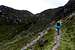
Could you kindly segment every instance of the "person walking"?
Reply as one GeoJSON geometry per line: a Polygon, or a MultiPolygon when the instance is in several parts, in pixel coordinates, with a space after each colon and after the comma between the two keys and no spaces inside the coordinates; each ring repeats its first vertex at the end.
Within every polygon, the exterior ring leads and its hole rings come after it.
{"type": "Polygon", "coordinates": [[[61,21],[57,21],[57,23],[55,25],[56,30],[59,36],[59,33],[61,29],[62,26],[61,21]]]}

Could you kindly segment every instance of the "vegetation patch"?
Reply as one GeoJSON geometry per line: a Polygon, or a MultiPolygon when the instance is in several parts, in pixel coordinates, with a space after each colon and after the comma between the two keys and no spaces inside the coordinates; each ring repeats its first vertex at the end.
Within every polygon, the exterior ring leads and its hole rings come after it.
{"type": "Polygon", "coordinates": [[[41,39],[41,43],[39,40],[38,42],[34,47],[33,45],[33,49],[36,50],[49,50],[53,47],[54,41],[54,36],[55,30],[54,29],[50,29],[47,34],[43,37],[41,39]],[[44,41],[44,42],[43,43],[43,41],[44,41]]]}
{"type": "Polygon", "coordinates": [[[60,46],[59,50],[75,50],[75,16],[72,16],[72,18],[69,18],[66,22],[68,23],[63,23],[64,26],[63,27],[64,32],[62,33],[61,44],[61,48],[60,46]]]}

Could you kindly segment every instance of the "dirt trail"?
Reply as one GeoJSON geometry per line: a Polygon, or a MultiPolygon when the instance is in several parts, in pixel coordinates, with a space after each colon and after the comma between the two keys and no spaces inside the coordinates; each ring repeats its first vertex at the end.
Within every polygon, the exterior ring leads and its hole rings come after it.
{"type": "Polygon", "coordinates": [[[60,31],[58,35],[57,31],[55,34],[55,38],[54,45],[52,49],[53,50],[58,50],[58,49],[60,46],[61,36],[62,32],[60,31]]]}
{"type": "Polygon", "coordinates": [[[21,49],[21,50],[25,50],[29,47],[31,47],[35,44],[36,44],[39,39],[40,41],[40,37],[41,39],[45,34],[46,36],[47,32],[50,28],[49,26],[47,29],[48,30],[41,31],[43,32],[38,33],[39,35],[37,38],[32,41],[22,48],[21,49]]]}
{"type": "MultiPolygon", "coordinates": [[[[57,32],[55,34],[55,38],[54,45],[52,49],[53,50],[58,50],[59,46],[60,48],[60,44],[62,32],[60,29],[59,36],[57,32]]],[[[75,13],[73,13],[63,21],[61,22],[66,23],[68,22],[70,18],[73,18],[71,17],[75,15],[75,13]]]]}

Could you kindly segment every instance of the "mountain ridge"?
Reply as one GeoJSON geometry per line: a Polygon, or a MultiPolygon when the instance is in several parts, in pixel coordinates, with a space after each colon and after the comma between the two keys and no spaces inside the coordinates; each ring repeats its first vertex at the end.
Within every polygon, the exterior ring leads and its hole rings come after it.
{"type": "MultiPolygon", "coordinates": [[[[42,16],[48,19],[49,18],[50,21],[52,19],[52,20],[54,19],[55,21],[57,18],[59,18],[58,20],[60,20],[61,18],[64,18],[65,16],[68,16],[70,14],[75,11],[75,4],[74,3],[75,3],[75,1],[74,0],[69,0],[68,3],[63,6],[57,8],[53,8],[53,9],[48,9],[36,14],[34,14],[30,12],[28,10],[18,10],[10,7],[12,7],[4,6],[4,5],[0,5],[0,14],[4,13],[5,14],[15,13],[15,14],[18,14],[18,15],[21,14],[21,15],[25,15],[25,18],[26,16],[36,16],[37,18],[38,16],[42,16]],[[1,13],[1,12],[3,12],[1,13]],[[50,19],[50,18],[52,18],[50,19]],[[59,17],[58,17],[59,16],[59,17]],[[54,18],[55,18],[55,19],[54,18]]],[[[14,18],[16,17],[16,16],[14,18]]],[[[24,17],[24,16],[23,16],[24,17]]],[[[21,17],[20,17],[21,18],[21,17]]]]}

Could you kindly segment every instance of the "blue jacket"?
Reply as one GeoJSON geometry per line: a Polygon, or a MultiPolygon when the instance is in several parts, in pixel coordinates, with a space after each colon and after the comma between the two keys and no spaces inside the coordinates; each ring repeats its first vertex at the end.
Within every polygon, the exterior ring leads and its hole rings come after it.
{"type": "Polygon", "coordinates": [[[56,23],[55,26],[56,29],[61,29],[62,25],[61,23],[56,23]],[[59,25],[58,26],[58,24],[59,24],[59,25]]]}

